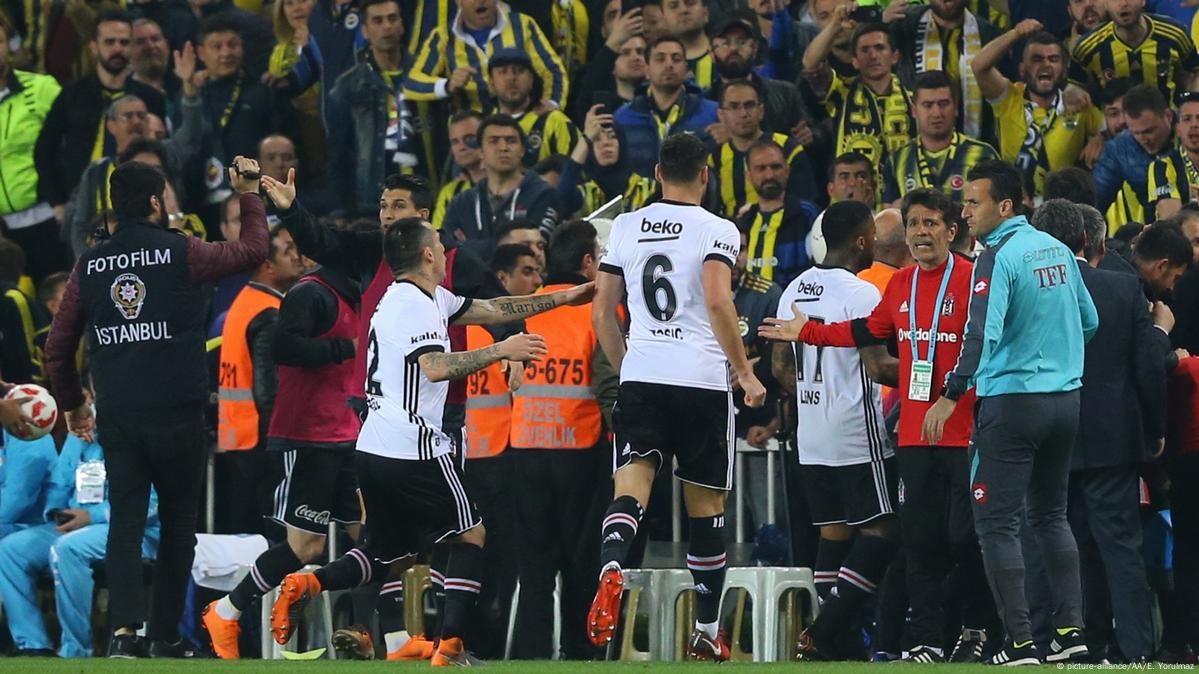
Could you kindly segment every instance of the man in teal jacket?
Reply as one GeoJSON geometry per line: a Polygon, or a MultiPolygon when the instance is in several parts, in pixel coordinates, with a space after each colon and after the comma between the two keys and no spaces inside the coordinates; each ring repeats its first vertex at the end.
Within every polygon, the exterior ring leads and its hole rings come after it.
{"type": "Polygon", "coordinates": [[[48,435],[36,440],[21,440],[5,431],[3,435],[3,444],[0,448],[0,539],[25,528],[43,522],[43,514],[47,496],[48,476],[58,456],[53,438],[48,435]]]}
{"type": "MultiPolygon", "coordinates": [[[[57,653],[60,657],[87,657],[92,655],[91,611],[94,588],[92,565],[105,557],[108,533],[109,507],[103,449],[100,444],[69,435],[48,478],[42,524],[31,526],[0,540],[0,592],[13,640],[20,653],[52,656],[51,644],[37,603],[36,581],[48,568],[54,577],[56,610],[62,629],[61,643],[57,653]]],[[[157,549],[159,535],[156,494],[151,490],[142,557],[153,558],[157,549]]],[[[54,446],[51,436],[46,436],[52,450],[54,446]]]]}
{"type": "Polygon", "coordinates": [[[975,523],[991,588],[1009,639],[1004,648],[991,658],[991,664],[1039,664],[1040,659],[1032,640],[1024,588],[1024,563],[1020,540],[1022,512],[1027,508],[1027,521],[1042,550],[1053,588],[1055,632],[1046,661],[1059,662],[1081,658],[1088,652],[1082,635],[1081,592],[1077,547],[1066,519],[1068,469],[1079,418],[1079,401],[1085,344],[1098,328],[1098,315],[1070,250],[1054,238],[1032,227],[1016,210],[1022,199],[1022,180],[1013,165],[986,160],[970,171],[962,213],[972,233],[987,246],[974,266],[968,319],[961,355],[938,400],[926,415],[923,432],[935,444],[958,400],[973,383],[979,398],[971,447],[971,485],[975,523]]]}

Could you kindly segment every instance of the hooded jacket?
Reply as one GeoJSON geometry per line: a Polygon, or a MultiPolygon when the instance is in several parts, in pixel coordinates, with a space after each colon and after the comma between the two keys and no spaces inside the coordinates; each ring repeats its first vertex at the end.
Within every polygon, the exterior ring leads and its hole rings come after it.
{"type": "Polygon", "coordinates": [[[443,236],[462,241],[462,245],[476,253],[485,260],[490,258],[496,246],[497,234],[504,224],[517,220],[529,220],[538,224],[545,239],[549,240],[559,221],[561,212],[557,193],[554,188],[532,171],[526,171],[520,185],[504,201],[497,210],[493,213],[489,194],[487,178],[483,178],[478,184],[455,197],[447,208],[441,231],[443,236]]]}

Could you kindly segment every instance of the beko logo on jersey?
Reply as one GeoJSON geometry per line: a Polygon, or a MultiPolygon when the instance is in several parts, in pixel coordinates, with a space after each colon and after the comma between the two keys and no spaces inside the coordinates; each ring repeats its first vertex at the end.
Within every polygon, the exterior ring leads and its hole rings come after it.
{"type": "MultiPolygon", "coordinates": [[[[937,341],[940,343],[958,343],[958,335],[955,333],[950,333],[937,331],[937,341]]],[[[915,339],[920,342],[928,342],[931,338],[930,330],[922,328],[918,328],[915,332],[915,339]]],[[[909,341],[911,338],[911,330],[900,328],[897,332],[898,341],[909,341]]]]}
{"type": "Polygon", "coordinates": [[[651,222],[643,217],[641,225],[641,233],[670,234],[674,235],[681,233],[683,226],[681,222],[671,222],[667,221],[657,222],[651,222]]]}
{"type": "Polygon", "coordinates": [[[797,292],[802,295],[813,295],[818,297],[822,295],[824,290],[822,284],[800,281],[797,287],[797,292]]]}
{"type": "Polygon", "coordinates": [[[410,344],[417,344],[424,341],[443,340],[449,339],[447,338],[449,337],[437,331],[430,331],[411,337],[410,344]]]}

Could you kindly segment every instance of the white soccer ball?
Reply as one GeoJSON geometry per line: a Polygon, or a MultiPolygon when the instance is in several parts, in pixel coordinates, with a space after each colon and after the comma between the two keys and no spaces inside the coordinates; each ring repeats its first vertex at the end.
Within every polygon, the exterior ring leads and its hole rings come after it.
{"type": "Polygon", "coordinates": [[[55,400],[48,390],[41,386],[34,384],[21,384],[13,387],[4,398],[10,400],[25,398],[32,398],[22,404],[22,410],[25,414],[33,419],[33,423],[25,423],[14,435],[18,438],[24,440],[36,440],[48,434],[56,424],[58,417],[58,408],[55,400]]]}

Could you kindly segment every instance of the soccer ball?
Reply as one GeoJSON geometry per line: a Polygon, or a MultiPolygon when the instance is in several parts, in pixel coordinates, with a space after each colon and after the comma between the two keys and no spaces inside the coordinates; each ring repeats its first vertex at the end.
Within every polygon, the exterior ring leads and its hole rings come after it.
{"type": "Polygon", "coordinates": [[[21,384],[13,387],[5,397],[6,400],[25,398],[33,398],[22,405],[23,412],[33,419],[33,423],[26,423],[13,435],[18,438],[24,440],[36,440],[48,434],[53,428],[58,418],[58,408],[55,400],[48,390],[41,386],[34,384],[21,384]]]}

